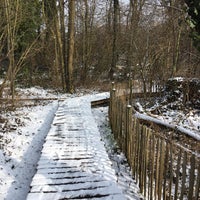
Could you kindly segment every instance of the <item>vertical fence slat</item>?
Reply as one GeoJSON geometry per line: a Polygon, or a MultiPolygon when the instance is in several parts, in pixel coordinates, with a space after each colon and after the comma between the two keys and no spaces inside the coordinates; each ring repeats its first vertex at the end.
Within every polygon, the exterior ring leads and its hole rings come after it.
{"type": "Polygon", "coordinates": [[[160,141],[158,137],[156,140],[156,153],[155,168],[155,189],[154,196],[154,200],[156,200],[158,196],[158,189],[159,185],[158,187],[159,173],[159,158],[160,160],[159,156],[160,146],[160,141]]]}
{"type": "Polygon", "coordinates": [[[146,177],[145,176],[145,172],[146,158],[145,159],[146,155],[145,157],[146,147],[146,128],[144,125],[142,128],[142,152],[141,150],[142,158],[141,173],[141,178],[142,182],[143,192],[144,196],[146,197],[145,181],[146,177]]]}
{"type": "Polygon", "coordinates": [[[193,198],[194,182],[195,176],[195,157],[193,154],[190,159],[190,163],[191,167],[190,170],[190,175],[189,186],[188,199],[191,199],[192,200],[193,198]]]}
{"type": "Polygon", "coordinates": [[[153,185],[154,173],[154,169],[155,155],[155,137],[156,136],[152,135],[152,148],[151,163],[151,178],[150,176],[151,181],[151,185],[150,196],[150,200],[153,200],[153,185]]]}
{"type": "Polygon", "coordinates": [[[180,149],[178,156],[177,166],[176,173],[176,177],[175,188],[175,192],[174,199],[177,200],[178,198],[178,192],[179,182],[180,170],[181,160],[182,154],[182,150],[180,149]]]}
{"type": "Polygon", "coordinates": [[[198,165],[197,176],[196,184],[195,195],[195,200],[198,200],[200,197],[200,162],[199,160],[197,167],[198,165]]]}
{"type": "Polygon", "coordinates": [[[124,113],[124,126],[123,139],[122,137],[123,144],[122,149],[125,154],[126,150],[126,141],[127,127],[127,112],[125,104],[123,107],[124,113]]]}
{"type": "MultiPolygon", "coordinates": [[[[119,128],[118,133],[118,139],[117,137],[118,143],[121,149],[121,138],[123,127],[122,128],[123,124],[122,116],[120,113],[118,120],[118,124],[119,128]]],[[[118,113],[124,112],[122,110],[122,103],[123,102],[119,101],[118,113]]]]}
{"type": "Polygon", "coordinates": [[[149,157],[148,162],[148,199],[150,199],[150,195],[151,185],[151,161],[152,157],[151,159],[152,145],[152,136],[151,129],[148,129],[149,137],[149,142],[148,140],[149,144],[149,148],[148,159],[149,157]]]}
{"type": "Polygon", "coordinates": [[[134,166],[134,159],[135,161],[134,154],[135,154],[134,151],[135,138],[134,135],[134,120],[131,115],[132,120],[132,124],[130,132],[130,165],[133,172],[134,166]]]}
{"type": "Polygon", "coordinates": [[[139,180],[138,182],[139,178],[138,180],[139,174],[139,170],[140,160],[139,156],[140,144],[140,126],[138,125],[140,125],[137,119],[136,133],[137,131],[137,141],[136,146],[137,144],[136,149],[136,157],[137,155],[136,160],[137,164],[136,167],[137,165],[136,170],[136,181],[138,184],[139,180]]]}
{"type": "Polygon", "coordinates": [[[160,150],[160,163],[159,176],[158,187],[159,185],[158,195],[158,199],[161,200],[162,193],[163,181],[164,166],[165,152],[165,144],[163,140],[161,140],[161,144],[159,145],[161,145],[160,150]]]}
{"type": "Polygon", "coordinates": [[[132,108],[130,105],[127,107],[128,111],[128,122],[129,120],[127,135],[128,133],[128,139],[127,137],[128,143],[127,141],[128,149],[128,156],[127,156],[130,166],[131,164],[131,148],[132,136],[131,138],[132,130],[132,108]]]}
{"type": "Polygon", "coordinates": [[[141,124],[139,124],[139,134],[140,132],[139,136],[140,140],[139,138],[139,151],[138,156],[139,154],[138,158],[139,166],[139,186],[142,193],[143,193],[143,189],[142,174],[142,169],[143,159],[142,155],[143,149],[143,131],[142,127],[143,128],[141,124]]]}
{"type": "Polygon", "coordinates": [[[187,154],[188,153],[184,152],[182,166],[182,178],[181,189],[180,200],[183,200],[185,191],[186,176],[186,172],[187,160],[187,154]]]}
{"type": "Polygon", "coordinates": [[[170,200],[171,198],[172,191],[173,179],[173,146],[174,145],[170,144],[170,149],[169,150],[170,154],[169,161],[169,186],[168,184],[169,189],[169,193],[168,194],[170,200]]]}
{"type": "Polygon", "coordinates": [[[148,168],[149,152],[149,130],[146,126],[145,131],[145,147],[144,152],[145,150],[144,156],[145,156],[144,160],[145,158],[144,173],[144,195],[146,198],[147,193],[148,185],[147,186],[148,182],[147,178],[148,174],[148,168]]]}
{"type": "Polygon", "coordinates": [[[128,156],[128,143],[129,141],[128,142],[129,132],[128,134],[129,128],[129,122],[130,124],[128,113],[128,106],[126,106],[126,127],[125,142],[125,154],[127,158],[128,156]]]}
{"type": "Polygon", "coordinates": [[[166,145],[165,160],[165,164],[164,162],[165,166],[165,170],[164,175],[165,176],[163,186],[163,200],[166,200],[167,198],[167,193],[166,195],[167,191],[167,183],[168,171],[169,167],[168,169],[169,155],[169,143],[167,144],[166,145]]]}
{"type": "Polygon", "coordinates": [[[132,143],[133,149],[133,176],[136,177],[136,167],[137,167],[136,163],[137,159],[136,160],[137,157],[137,153],[136,155],[137,149],[136,151],[137,143],[137,134],[136,133],[137,129],[136,128],[137,124],[137,120],[135,119],[134,118],[133,133],[133,145],[132,143]]]}

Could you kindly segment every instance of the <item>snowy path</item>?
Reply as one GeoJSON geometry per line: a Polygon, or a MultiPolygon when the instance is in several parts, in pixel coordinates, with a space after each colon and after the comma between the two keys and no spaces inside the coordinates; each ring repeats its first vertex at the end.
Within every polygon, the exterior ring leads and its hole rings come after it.
{"type": "Polygon", "coordinates": [[[111,162],[108,157],[98,129],[94,119],[92,115],[90,102],[93,100],[104,98],[106,94],[96,95],[92,100],[90,96],[69,99],[63,102],[59,107],[56,113],[54,120],[43,147],[42,154],[37,167],[37,172],[33,178],[31,185],[31,190],[27,197],[27,200],[43,199],[44,200],[73,199],[114,199],[121,200],[126,199],[121,190],[116,184],[117,178],[114,171],[111,166],[111,162]]]}

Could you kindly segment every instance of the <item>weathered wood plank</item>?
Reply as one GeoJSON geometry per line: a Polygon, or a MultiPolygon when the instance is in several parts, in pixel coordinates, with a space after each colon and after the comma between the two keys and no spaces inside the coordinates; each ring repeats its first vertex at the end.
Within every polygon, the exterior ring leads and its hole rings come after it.
{"type": "Polygon", "coordinates": [[[77,192],[81,190],[88,190],[88,191],[92,190],[96,190],[96,192],[97,192],[99,188],[104,188],[108,190],[108,191],[113,189],[109,182],[104,180],[104,181],[93,182],[77,183],[79,182],[75,183],[72,184],[72,182],[67,184],[59,184],[43,185],[37,186],[39,185],[33,186],[32,185],[31,191],[32,193],[36,193],[42,191],[44,193],[65,192],[77,192]]]}
{"type": "Polygon", "coordinates": [[[97,200],[106,200],[110,199],[115,200],[120,200],[124,199],[124,196],[120,194],[104,194],[105,189],[104,191],[99,191],[99,193],[97,194],[92,193],[92,192],[88,194],[83,193],[83,192],[76,195],[75,195],[68,193],[30,193],[28,196],[27,200],[50,200],[71,199],[79,199],[86,200],[90,199],[97,200]]]}

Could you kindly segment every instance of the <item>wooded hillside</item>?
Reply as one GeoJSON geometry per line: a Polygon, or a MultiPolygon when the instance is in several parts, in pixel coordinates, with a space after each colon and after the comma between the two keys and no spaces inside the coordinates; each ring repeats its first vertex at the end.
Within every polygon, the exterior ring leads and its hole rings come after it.
{"type": "Polygon", "coordinates": [[[199,79],[200,73],[200,59],[199,44],[200,38],[198,17],[199,15],[199,1],[175,0],[161,0],[157,1],[147,0],[132,0],[128,1],[116,0],[85,0],[81,1],[67,0],[35,0],[31,1],[21,0],[1,0],[0,13],[1,17],[0,26],[0,77],[3,81],[0,86],[0,95],[2,96],[4,88],[8,83],[13,99],[15,86],[16,82],[26,86],[37,85],[48,86],[69,92],[73,92],[75,86],[92,84],[97,81],[104,81],[112,79],[120,80],[125,80],[129,78],[138,79],[142,80],[143,84],[154,81],[162,82],[173,76],[195,77],[199,79]]]}

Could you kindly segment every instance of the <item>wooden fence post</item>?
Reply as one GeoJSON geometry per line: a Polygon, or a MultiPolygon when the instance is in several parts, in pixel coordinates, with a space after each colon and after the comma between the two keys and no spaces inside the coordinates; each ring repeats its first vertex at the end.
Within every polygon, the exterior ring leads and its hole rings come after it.
{"type": "Polygon", "coordinates": [[[188,199],[193,199],[194,181],[195,183],[195,156],[192,154],[190,158],[190,168],[191,166],[190,170],[189,175],[190,173],[189,178],[189,188],[188,195],[188,199]]]}
{"type": "Polygon", "coordinates": [[[179,181],[180,173],[181,161],[182,153],[182,149],[180,149],[178,155],[177,165],[176,170],[176,174],[175,189],[174,200],[177,200],[178,198],[178,191],[179,183],[178,185],[179,181]]]}
{"type": "Polygon", "coordinates": [[[132,155],[133,159],[132,166],[132,173],[135,178],[136,174],[137,162],[136,163],[137,156],[136,151],[137,153],[136,147],[137,149],[137,127],[136,129],[137,125],[137,120],[138,119],[134,118],[133,126],[132,141],[133,141],[132,144],[132,155]]]}
{"type": "Polygon", "coordinates": [[[115,92],[116,94],[116,91],[113,87],[111,94],[111,103],[112,101],[111,106],[111,117],[110,115],[111,119],[111,128],[115,130],[115,122],[114,124],[115,118],[115,106],[116,108],[115,103],[116,99],[115,101],[116,96],[115,92]]]}
{"type": "Polygon", "coordinates": [[[114,90],[115,85],[113,81],[112,84],[110,92],[110,97],[109,112],[109,117],[111,129],[112,129],[113,119],[112,120],[113,112],[113,105],[114,101],[113,103],[115,96],[115,88],[114,90]]]}
{"type": "Polygon", "coordinates": [[[158,186],[158,199],[160,200],[162,199],[162,195],[163,181],[164,165],[165,165],[164,161],[165,157],[165,143],[162,138],[161,140],[160,138],[160,154],[159,158],[160,156],[159,171],[158,186]]]}
{"type": "Polygon", "coordinates": [[[184,198],[185,189],[186,177],[186,173],[187,159],[187,154],[188,153],[184,152],[182,166],[182,176],[181,187],[180,200],[183,200],[184,198]]]}
{"type": "Polygon", "coordinates": [[[124,125],[123,122],[124,124],[123,120],[124,122],[123,114],[124,110],[123,109],[123,103],[124,102],[120,101],[119,106],[120,120],[119,125],[120,123],[120,128],[118,138],[119,145],[122,150],[122,144],[123,146],[122,141],[124,129],[124,125]]]}
{"type": "Polygon", "coordinates": [[[197,172],[198,174],[196,180],[196,186],[195,195],[195,199],[198,199],[200,195],[199,196],[200,184],[200,159],[197,164],[197,172]]]}
{"type": "Polygon", "coordinates": [[[127,122],[126,131],[126,144],[127,158],[129,162],[130,165],[130,158],[131,160],[130,151],[131,141],[132,125],[132,107],[131,105],[127,105],[126,109],[126,113],[127,117],[126,118],[127,122]]]}

